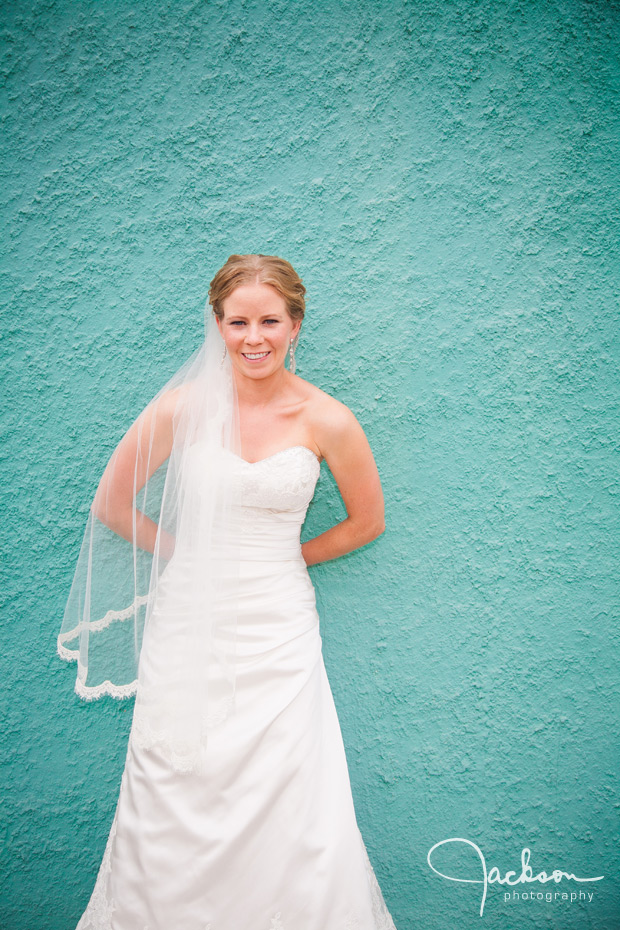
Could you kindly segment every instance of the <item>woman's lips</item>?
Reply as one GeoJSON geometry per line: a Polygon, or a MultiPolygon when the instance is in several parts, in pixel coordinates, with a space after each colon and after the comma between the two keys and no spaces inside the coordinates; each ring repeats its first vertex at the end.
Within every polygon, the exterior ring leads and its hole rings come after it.
{"type": "Polygon", "coordinates": [[[245,359],[252,363],[256,363],[259,362],[268,356],[271,353],[268,351],[258,353],[241,353],[245,359]]]}

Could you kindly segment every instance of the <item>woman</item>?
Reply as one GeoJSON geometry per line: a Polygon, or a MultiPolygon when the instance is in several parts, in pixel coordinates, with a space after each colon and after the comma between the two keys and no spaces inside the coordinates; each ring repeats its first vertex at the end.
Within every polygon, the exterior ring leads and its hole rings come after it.
{"type": "Polygon", "coordinates": [[[84,697],[136,694],[133,722],[117,808],[97,882],[78,930],[394,930],[356,823],[341,733],[323,661],[318,615],[307,566],[345,554],[377,537],[384,530],[383,499],[377,468],[363,430],[349,408],[294,374],[294,349],[303,318],[305,287],[288,261],[265,255],[231,256],[212,281],[209,296],[213,311],[203,348],[154,399],[118,445],[97,490],[59,644],[63,657],[79,659],[76,691],[84,697]],[[346,519],[300,546],[300,531],[324,459],[334,475],[347,510],[346,519]],[[111,537],[123,544],[131,571],[124,576],[111,537]],[[109,601],[121,586],[130,591],[128,608],[109,601]],[[165,475],[152,518],[154,480],[164,470],[165,475]],[[80,635],[79,652],[66,644],[80,635]]]}

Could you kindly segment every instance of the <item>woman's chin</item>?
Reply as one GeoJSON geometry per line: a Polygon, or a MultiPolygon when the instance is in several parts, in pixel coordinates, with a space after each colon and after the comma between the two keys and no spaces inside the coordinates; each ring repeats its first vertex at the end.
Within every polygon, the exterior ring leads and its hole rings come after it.
{"type": "Polygon", "coordinates": [[[251,360],[241,356],[236,362],[235,367],[242,375],[254,378],[262,378],[272,374],[279,370],[279,368],[284,367],[284,360],[279,364],[274,358],[272,353],[259,360],[251,360]]]}

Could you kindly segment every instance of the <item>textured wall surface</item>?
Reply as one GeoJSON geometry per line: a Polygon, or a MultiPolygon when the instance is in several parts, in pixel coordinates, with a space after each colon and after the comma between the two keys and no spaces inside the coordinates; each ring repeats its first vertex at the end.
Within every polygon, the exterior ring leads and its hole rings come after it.
{"type": "MultiPolygon", "coordinates": [[[[385,487],[388,531],[365,549],[312,569],[321,616],[326,663],[341,721],[360,827],[398,930],[492,927],[502,930],[611,930],[620,926],[617,504],[619,120],[619,3],[597,0],[407,2],[242,0],[113,3],[25,0],[2,7],[2,344],[5,391],[2,409],[3,616],[1,746],[4,761],[0,927],[4,930],[71,930],[88,901],[116,804],[131,717],[131,702],[82,703],[72,691],[76,670],[57,659],[55,644],[91,498],[110,452],[143,405],[200,341],[208,281],[231,252],[274,252],[292,260],[310,291],[297,372],[349,404],[368,433],[385,487]],[[431,845],[456,836],[478,844],[489,867],[521,872],[521,849],[528,846],[534,872],[558,868],[602,882],[517,885],[509,891],[593,893],[592,900],[504,900],[506,888],[490,884],[481,920],[482,885],[443,880],[426,863],[431,845]]],[[[345,515],[333,481],[325,466],[303,535],[311,536],[345,515]]],[[[449,875],[480,878],[481,865],[473,849],[443,846],[433,864],[449,875]]]]}

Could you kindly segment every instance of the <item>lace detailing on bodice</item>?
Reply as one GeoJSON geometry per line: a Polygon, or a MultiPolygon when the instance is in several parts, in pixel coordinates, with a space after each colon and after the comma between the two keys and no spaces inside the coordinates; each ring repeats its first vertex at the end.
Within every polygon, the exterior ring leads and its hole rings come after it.
{"type": "MultiPolygon", "coordinates": [[[[187,492],[199,508],[210,456],[223,454],[227,480],[227,503],[215,517],[214,537],[219,542],[211,555],[215,559],[265,560],[269,561],[298,559],[300,555],[300,533],[320,472],[320,463],[314,452],[304,445],[291,446],[255,462],[249,462],[228,450],[218,450],[197,444],[191,451],[185,480],[187,492]]],[[[183,539],[178,539],[178,547],[183,548],[183,539]]]]}
{"type": "Polygon", "coordinates": [[[290,447],[251,464],[235,455],[231,455],[233,479],[235,490],[235,501],[228,515],[222,535],[238,552],[242,561],[299,559],[301,555],[300,533],[320,472],[320,466],[316,455],[306,446],[298,445],[290,447]]]}
{"type": "Polygon", "coordinates": [[[304,516],[313,495],[320,471],[320,465],[314,452],[304,445],[296,445],[284,449],[258,461],[251,463],[235,455],[231,455],[239,484],[239,500],[244,512],[260,510],[303,512],[304,516]]]}

